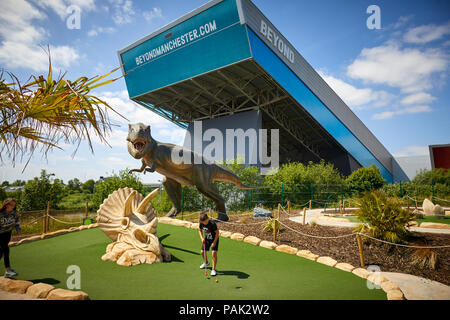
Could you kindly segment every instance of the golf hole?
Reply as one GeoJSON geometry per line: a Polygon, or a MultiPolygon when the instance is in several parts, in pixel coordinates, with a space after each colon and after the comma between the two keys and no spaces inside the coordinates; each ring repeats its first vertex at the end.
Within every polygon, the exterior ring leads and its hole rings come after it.
{"type": "Polygon", "coordinates": [[[242,290],[242,287],[236,287],[237,290],[242,290]]]}

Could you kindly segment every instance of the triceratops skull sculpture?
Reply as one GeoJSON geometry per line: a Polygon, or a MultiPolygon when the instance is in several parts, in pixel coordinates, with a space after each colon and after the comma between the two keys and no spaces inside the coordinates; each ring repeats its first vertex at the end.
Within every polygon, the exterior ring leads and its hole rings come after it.
{"type": "Polygon", "coordinates": [[[142,195],[135,190],[130,188],[122,188],[115,191],[111,194],[104,201],[97,212],[97,221],[99,226],[102,230],[113,242],[106,247],[106,254],[102,255],[102,260],[108,260],[115,261],[120,265],[129,266],[144,263],[150,264],[165,261],[170,261],[171,255],[160,243],[156,231],[158,219],[154,210],[151,205],[150,200],[160,191],[157,188],[144,198],[142,195]]]}

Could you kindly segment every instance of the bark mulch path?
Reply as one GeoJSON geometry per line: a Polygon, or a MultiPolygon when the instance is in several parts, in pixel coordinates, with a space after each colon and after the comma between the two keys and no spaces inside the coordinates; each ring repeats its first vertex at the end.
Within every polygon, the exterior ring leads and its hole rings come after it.
{"type": "MultiPolygon", "coordinates": [[[[435,270],[425,267],[420,267],[412,263],[414,253],[417,249],[401,247],[383,243],[363,237],[363,248],[366,267],[370,265],[377,265],[384,272],[395,272],[406,273],[437,281],[450,286],[450,248],[431,249],[437,256],[437,262],[435,270]]],[[[356,267],[360,267],[360,260],[356,237],[352,236],[335,239],[322,239],[305,236],[292,231],[281,225],[280,232],[276,239],[276,244],[285,244],[300,249],[305,249],[321,256],[329,256],[340,262],[347,262],[356,267]]],[[[254,219],[251,215],[243,216],[230,216],[230,221],[239,225],[223,223],[219,223],[219,228],[223,230],[242,233],[247,236],[252,235],[264,240],[273,241],[273,234],[263,230],[264,219],[254,219]],[[262,224],[253,224],[258,222],[262,224]]],[[[280,222],[303,233],[318,236],[337,236],[353,233],[351,228],[334,227],[315,225],[303,225],[289,220],[287,216],[282,214],[280,222]]],[[[430,246],[450,245],[450,235],[412,233],[409,244],[419,244],[430,246]]],[[[429,253],[430,249],[420,249],[422,252],[429,253]]]]}

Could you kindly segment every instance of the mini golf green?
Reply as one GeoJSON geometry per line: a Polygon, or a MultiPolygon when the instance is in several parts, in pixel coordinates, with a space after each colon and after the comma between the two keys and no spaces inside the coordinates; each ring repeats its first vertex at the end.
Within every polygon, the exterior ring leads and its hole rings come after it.
{"type": "Polygon", "coordinates": [[[89,294],[90,299],[241,299],[386,299],[386,294],[380,289],[369,290],[366,285],[366,281],[350,273],[296,256],[259,247],[225,238],[220,238],[219,258],[216,277],[207,278],[199,267],[202,261],[199,251],[201,245],[198,236],[197,230],[162,224],[158,224],[158,233],[163,245],[173,254],[172,262],[128,267],[119,266],[114,262],[100,260],[107,245],[110,241],[99,228],[70,233],[52,238],[24,244],[11,248],[11,260],[13,268],[19,273],[18,279],[49,283],[60,288],[66,288],[66,281],[69,276],[66,272],[68,265],[78,265],[81,270],[81,289],[89,294]]]}

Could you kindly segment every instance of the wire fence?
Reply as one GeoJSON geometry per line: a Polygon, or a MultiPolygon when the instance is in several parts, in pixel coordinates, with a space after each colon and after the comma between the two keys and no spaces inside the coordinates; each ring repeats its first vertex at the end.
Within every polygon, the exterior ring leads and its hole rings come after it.
{"type": "MultiPolygon", "coordinates": [[[[374,190],[370,184],[360,185],[334,184],[281,184],[274,186],[264,186],[264,188],[249,190],[241,190],[234,186],[225,186],[219,185],[219,192],[223,196],[228,211],[232,212],[250,210],[259,205],[272,209],[276,207],[278,203],[284,206],[289,202],[293,208],[298,209],[306,205],[312,208],[318,208],[331,209],[337,212],[345,203],[345,207],[357,207],[359,204],[357,199],[366,191],[374,190]]],[[[450,207],[450,187],[443,185],[417,185],[408,182],[386,185],[381,188],[390,197],[398,197],[402,199],[404,206],[415,207],[421,207],[424,199],[428,199],[432,200],[434,204],[450,207]]],[[[215,207],[213,201],[203,195],[194,187],[185,187],[182,188],[182,202],[181,200],[182,211],[200,211],[215,207]]],[[[170,201],[166,198],[167,206],[171,206],[170,201]]]]}

